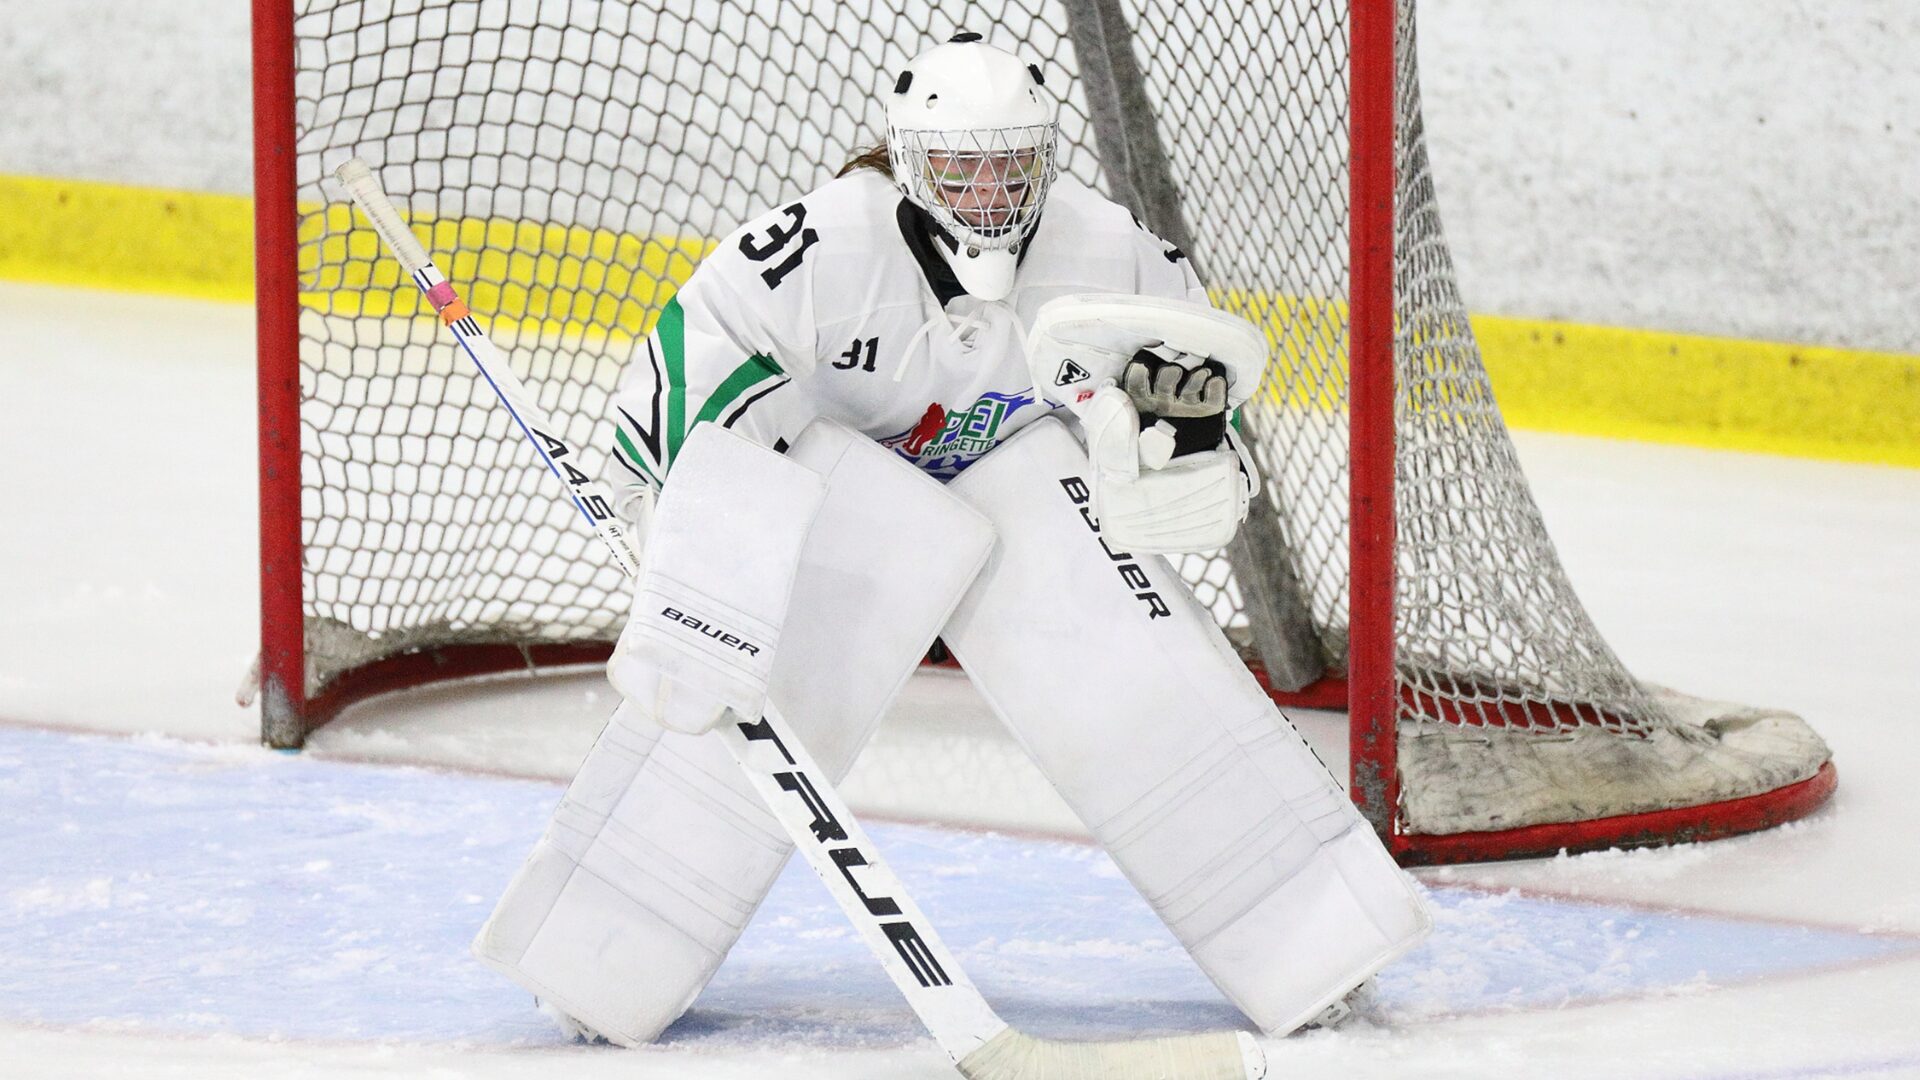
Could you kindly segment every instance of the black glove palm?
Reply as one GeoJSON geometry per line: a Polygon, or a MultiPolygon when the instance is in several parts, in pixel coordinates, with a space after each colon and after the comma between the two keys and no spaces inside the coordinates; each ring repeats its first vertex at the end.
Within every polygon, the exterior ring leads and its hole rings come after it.
{"type": "Polygon", "coordinates": [[[1139,413],[1143,431],[1163,421],[1173,430],[1175,439],[1174,457],[1216,449],[1225,437],[1228,418],[1226,406],[1228,385],[1225,366],[1211,359],[1194,364],[1199,358],[1182,353],[1144,349],[1137,351],[1122,373],[1121,385],[1139,413]]]}

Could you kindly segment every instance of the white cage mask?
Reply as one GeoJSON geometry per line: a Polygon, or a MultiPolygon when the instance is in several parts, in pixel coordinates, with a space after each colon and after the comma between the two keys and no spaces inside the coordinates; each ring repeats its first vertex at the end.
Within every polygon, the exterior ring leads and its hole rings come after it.
{"type": "Polygon", "coordinates": [[[1057,105],[1044,90],[1039,70],[965,32],[915,58],[899,78],[887,107],[889,153],[896,180],[908,199],[931,216],[954,246],[938,245],[964,289],[985,300],[1002,299],[1010,292],[1020,249],[1035,227],[1056,171],[1057,105]]]}

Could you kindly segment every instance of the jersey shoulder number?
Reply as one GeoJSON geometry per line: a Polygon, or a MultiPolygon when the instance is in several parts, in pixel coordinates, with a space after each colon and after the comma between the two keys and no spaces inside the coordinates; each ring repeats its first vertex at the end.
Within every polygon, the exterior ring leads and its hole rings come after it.
{"type": "Polygon", "coordinates": [[[820,236],[816,229],[807,225],[807,208],[804,201],[796,201],[780,210],[778,215],[761,229],[750,229],[741,235],[738,244],[739,251],[752,262],[763,264],[758,273],[770,290],[777,289],[801,264],[809,249],[819,242],[820,236]]]}
{"type": "Polygon", "coordinates": [[[1149,236],[1162,250],[1163,257],[1170,263],[1177,263],[1187,258],[1186,254],[1177,246],[1161,237],[1146,225],[1137,215],[1130,212],[1134,225],[1149,236]]]}

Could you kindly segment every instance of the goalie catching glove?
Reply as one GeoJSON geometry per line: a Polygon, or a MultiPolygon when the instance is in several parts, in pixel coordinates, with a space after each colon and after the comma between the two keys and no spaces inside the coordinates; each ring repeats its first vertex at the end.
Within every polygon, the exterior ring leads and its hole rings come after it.
{"type": "Polygon", "coordinates": [[[1093,514],[1110,546],[1140,553],[1178,553],[1216,550],[1229,543],[1249,510],[1255,468],[1229,428],[1222,448],[1174,456],[1160,467],[1142,466],[1142,456],[1154,456],[1142,438],[1140,415],[1126,392],[1110,385],[1095,392],[1082,419],[1092,474],[1090,481],[1093,514]]]}
{"type": "Polygon", "coordinates": [[[1229,410],[1248,399],[1264,374],[1268,356],[1265,338],[1247,321],[1204,304],[1140,296],[1078,294],[1051,301],[1039,310],[1028,340],[1029,363],[1039,392],[1072,410],[1082,421],[1091,466],[1093,511],[1109,541],[1135,551],[1165,553],[1214,550],[1228,543],[1245,517],[1259,474],[1229,425],[1229,410]]]}

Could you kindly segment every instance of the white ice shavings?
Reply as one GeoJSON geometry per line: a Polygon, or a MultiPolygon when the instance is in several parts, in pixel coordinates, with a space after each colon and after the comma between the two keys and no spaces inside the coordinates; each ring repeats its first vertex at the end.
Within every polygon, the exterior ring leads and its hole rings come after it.
{"type": "Polygon", "coordinates": [[[1010,939],[994,947],[994,951],[1002,955],[1046,959],[1074,959],[1087,958],[1107,960],[1166,955],[1177,947],[1172,941],[1132,941],[1101,937],[1078,940],[1054,940],[1022,937],[1010,939]]]}
{"type": "Polygon", "coordinates": [[[80,883],[61,883],[42,881],[30,886],[10,890],[7,895],[9,905],[15,915],[45,915],[110,909],[114,903],[114,885],[111,878],[94,878],[80,883]]]}

